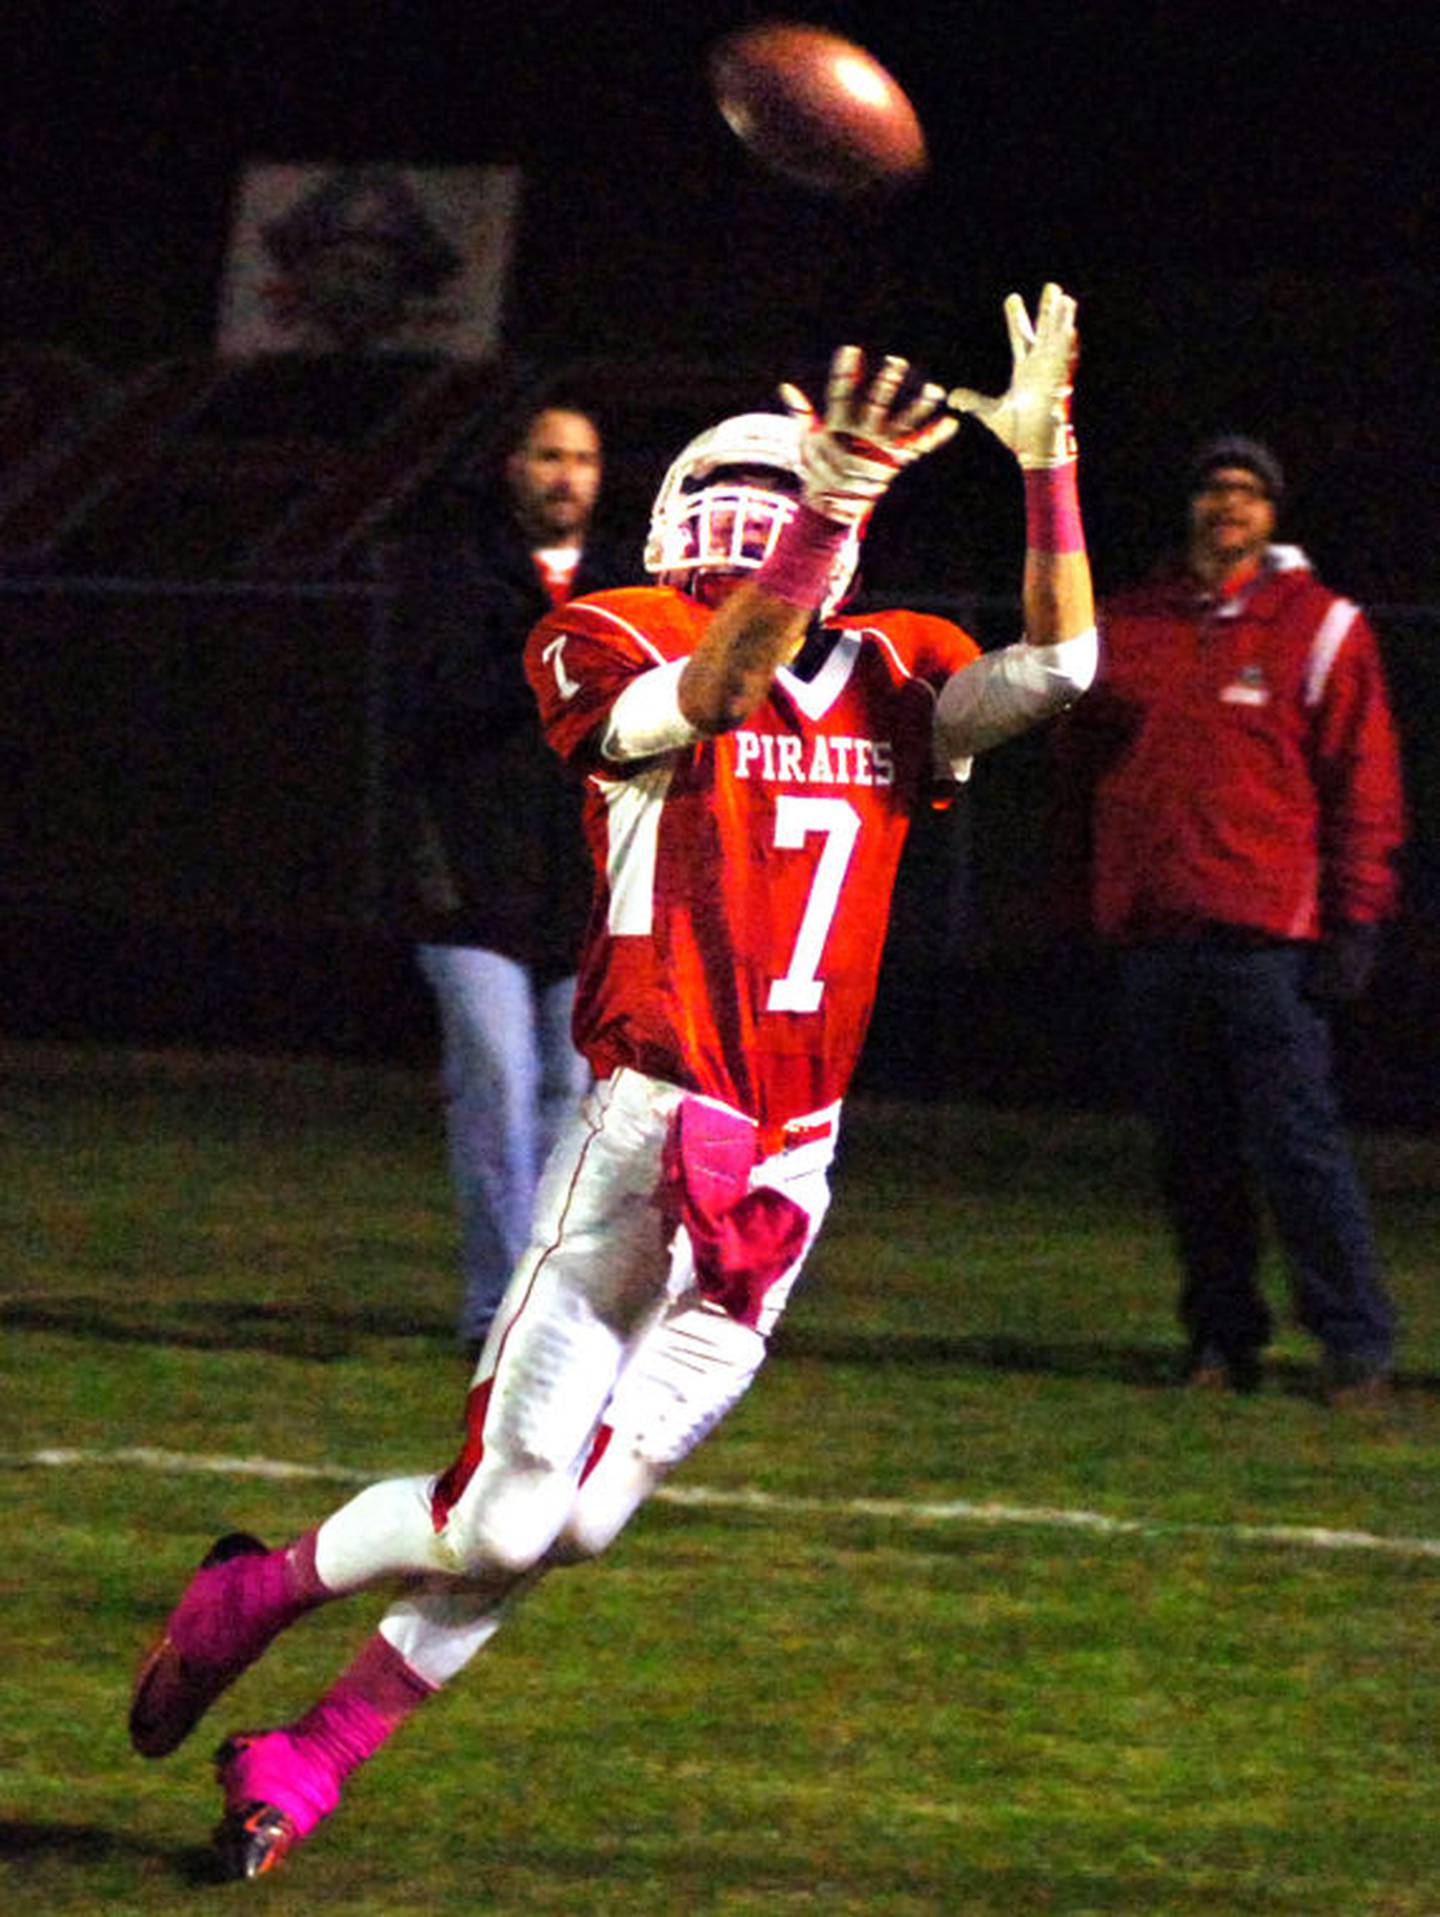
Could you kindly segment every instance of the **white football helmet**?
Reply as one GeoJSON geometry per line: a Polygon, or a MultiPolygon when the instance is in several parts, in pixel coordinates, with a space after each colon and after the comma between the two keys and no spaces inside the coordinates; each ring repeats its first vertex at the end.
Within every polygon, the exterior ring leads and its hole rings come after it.
{"type": "MultiPolygon", "coordinates": [[[[644,568],[663,582],[688,590],[698,574],[752,571],[761,566],[798,506],[803,479],[800,450],[805,424],[790,415],[758,412],[729,417],[695,437],[672,462],[656,495],[643,556],[644,568]],[[784,487],[766,488],[761,474],[784,475],[784,487]]],[[[839,551],[821,612],[828,615],[845,599],[859,561],[859,536],[852,530],[839,551]]]]}

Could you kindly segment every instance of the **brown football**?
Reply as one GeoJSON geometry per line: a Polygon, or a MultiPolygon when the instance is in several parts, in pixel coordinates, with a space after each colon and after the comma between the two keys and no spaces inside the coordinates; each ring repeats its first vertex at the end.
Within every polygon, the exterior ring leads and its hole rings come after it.
{"type": "Polygon", "coordinates": [[[708,65],[717,108],[738,138],[759,160],[794,182],[820,193],[847,196],[904,186],[924,172],[927,162],[924,134],[911,101],[889,72],[863,48],[822,27],[774,20],[733,33],[713,47],[708,65]]]}

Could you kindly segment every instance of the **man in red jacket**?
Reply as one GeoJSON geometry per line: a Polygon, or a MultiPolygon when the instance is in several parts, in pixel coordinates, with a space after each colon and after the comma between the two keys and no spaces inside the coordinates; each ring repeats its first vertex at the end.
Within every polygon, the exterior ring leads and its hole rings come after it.
{"type": "Polygon", "coordinates": [[[1159,1179],[1184,1274],[1178,1312],[1188,1341],[1185,1377],[1195,1384],[1255,1389],[1272,1319],[1257,1283],[1263,1196],[1290,1264],[1297,1319],[1323,1346],[1323,1393],[1333,1403],[1382,1397],[1392,1361],[1395,1328],[1337,1101],[1327,1008],[1366,989],[1381,924],[1396,908],[1394,857],[1405,832],[1397,746],[1374,634],[1357,606],[1324,588],[1297,547],[1272,543],[1284,482],[1275,454],[1256,441],[1228,435],[1202,447],[1189,468],[1188,540],[1184,556],[1104,607],[1100,678],[1070,716],[1060,745],[1073,815],[1088,821],[1088,912],[1094,931],[1118,948],[1125,1011],[1139,1060],[1140,1095],[1156,1141],[1159,1179]]]}

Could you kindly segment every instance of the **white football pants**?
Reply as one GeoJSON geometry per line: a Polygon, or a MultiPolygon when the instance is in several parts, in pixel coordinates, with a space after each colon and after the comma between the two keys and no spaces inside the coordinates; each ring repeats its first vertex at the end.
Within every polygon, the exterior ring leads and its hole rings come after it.
{"type": "Polygon", "coordinates": [[[663,1150],[671,1118],[684,1094],[673,1086],[625,1069],[593,1087],[554,1149],[541,1180],[530,1246],[517,1267],[474,1374],[466,1449],[444,1476],[393,1480],[365,1489],[320,1526],[315,1563],[319,1577],[336,1594],[400,1576],[412,1586],[381,1622],[384,1635],[423,1679],[438,1686],[456,1673],[493,1635],[509,1602],[551,1567],[595,1556],[606,1548],[668,1471],[694,1449],[748,1389],[825,1215],[838,1125],[838,1106],[794,1123],[800,1143],[759,1163],[750,1182],[781,1190],[809,1220],[803,1252],[766,1294],[757,1329],[741,1324],[698,1293],[685,1231],[670,1242],[658,1202],[663,1150]]]}

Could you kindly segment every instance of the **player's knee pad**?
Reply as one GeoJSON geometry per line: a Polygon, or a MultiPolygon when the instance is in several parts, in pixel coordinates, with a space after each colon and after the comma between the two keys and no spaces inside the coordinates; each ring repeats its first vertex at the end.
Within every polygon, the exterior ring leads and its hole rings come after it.
{"type": "Polygon", "coordinates": [[[680,1311],[666,1323],[622,1379],[608,1412],[619,1443],[656,1475],[685,1459],[747,1391],[765,1357],[765,1339],[757,1332],[707,1303],[680,1311]]]}

